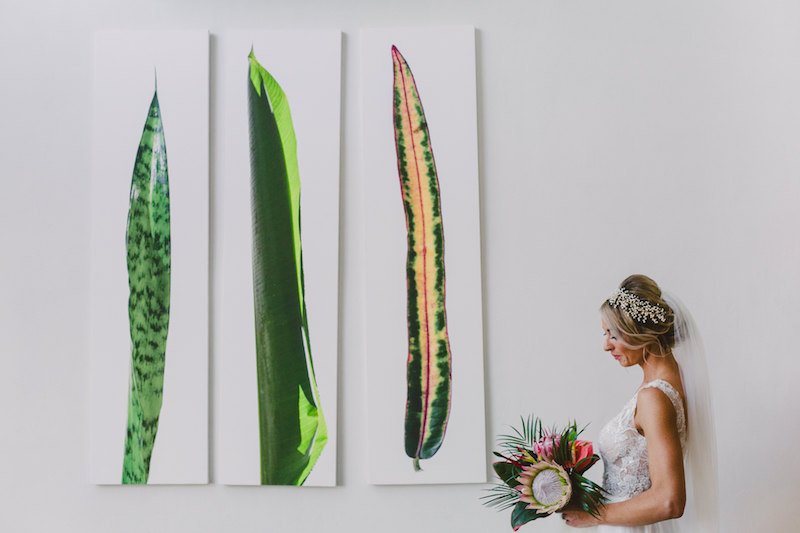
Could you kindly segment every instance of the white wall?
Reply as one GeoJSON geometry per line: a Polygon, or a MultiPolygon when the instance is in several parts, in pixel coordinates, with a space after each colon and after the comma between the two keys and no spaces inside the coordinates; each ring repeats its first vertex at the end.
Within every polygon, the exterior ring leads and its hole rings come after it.
{"type": "MultiPolygon", "coordinates": [[[[627,273],[646,272],[684,298],[703,329],[710,358],[720,441],[721,495],[724,532],[792,531],[800,458],[793,444],[800,436],[794,381],[800,373],[796,333],[800,327],[800,93],[800,5],[792,2],[508,1],[373,2],[352,0],[216,2],[4,0],[0,8],[0,192],[0,330],[3,385],[0,389],[0,528],[4,531],[368,532],[507,531],[507,517],[480,508],[480,486],[374,487],[366,485],[363,323],[363,220],[357,45],[359,27],[402,24],[473,24],[477,26],[488,431],[493,436],[530,409],[555,422],[573,415],[591,422],[591,439],[640,383],[637,371],[621,371],[602,350],[596,308],[627,273]],[[106,28],[208,28],[213,31],[253,27],[342,28],[345,35],[341,244],[341,346],[339,442],[340,484],[336,489],[193,487],[96,487],[88,484],[88,326],[89,194],[92,30],[106,28]]],[[[219,274],[212,263],[212,306],[219,302],[219,274]]],[[[220,170],[212,157],[212,224],[216,213],[213,182],[220,170]]],[[[554,520],[530,529],[560,532],[561,524],[554,520]]],[[[213,259],[219,259],[219,233],[213,228],[213,259]]],[[[213,334],[219,331],[219,310],[212,307],[213,334]]],[[[214,106],[211,127],[224,111],[214,106]]],[[[212,153],[222,145],[212,132],[212,153]]],[[[217,63],[212,40],[212,73],[217,63]]]]}

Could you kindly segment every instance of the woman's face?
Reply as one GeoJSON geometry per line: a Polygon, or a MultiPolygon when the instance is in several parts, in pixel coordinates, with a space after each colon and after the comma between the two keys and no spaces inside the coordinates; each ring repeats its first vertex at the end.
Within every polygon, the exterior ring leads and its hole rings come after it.
{"type": "Polygon", "coordinates": [[[603,349],[608,352],[619,362],[621,366],[626,367],[641,364],[643,360],[644,352],[644,348],[632,349],[625,344],[618,332],[612,329],[605,321],[601,319],[601,326],[603,330],[603,349]]]}

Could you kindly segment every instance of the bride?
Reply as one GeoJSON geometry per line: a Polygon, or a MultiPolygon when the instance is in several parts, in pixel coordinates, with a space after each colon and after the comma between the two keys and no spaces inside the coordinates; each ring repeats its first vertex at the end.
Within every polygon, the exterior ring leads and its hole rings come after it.
{"type": "Polygon", "coordinates": [[[561,515],[567,524],[574,527],[599,526],[597,531],[641,533],[692,532],[711,533],[718,532],[716,446],[705,356],[694,322],[685,307],[673,296],[663,293],[653,279],[642,275],[631,275],[600,307],[604,349],[623,367],[639,366],[643,373],[643,383],[617,416],[602,428],[597,442],[604,465],[603,486],[609,493],[609,500],[597,518],[579,509],[567,508],[561,515]]]}

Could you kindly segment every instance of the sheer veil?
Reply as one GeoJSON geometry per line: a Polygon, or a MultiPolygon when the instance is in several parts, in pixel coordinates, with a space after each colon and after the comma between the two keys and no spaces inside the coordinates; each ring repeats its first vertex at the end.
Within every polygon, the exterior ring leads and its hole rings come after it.
{"type": "Polygon", "coordinates": [[[716,438],[713,409],[705,352],[697,327],[690,313],[679,299],[667,291],[662,291],[662,297],[675,313],[675,331],[676,341],[672,352],[678,364],[687,402],[687,441],[684,453],[686,480],[686,507],[683,517],[679,522],[689,531],[716,533],[719,529],[717,458],[716,438]]]}

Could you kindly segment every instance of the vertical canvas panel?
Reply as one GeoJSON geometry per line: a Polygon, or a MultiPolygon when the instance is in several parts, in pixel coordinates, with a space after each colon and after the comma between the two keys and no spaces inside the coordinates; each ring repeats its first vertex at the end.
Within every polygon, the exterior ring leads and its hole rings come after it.
{"type": "Polygon", "coordinates": [[[341,34],[337,31],[267,31],[263,32],[225,32],[216,39],[220,70],[218,84],[222,106],[218,138],[223,139],[224,149],[220,166],[224,170],[218,184],[223,256],[221,263],[222,289],[221,302],[222,334],[219,364],[217,479],[224,484],[261,485],[260,465],[259,400],[257,386],[253,276],[253,233],[251,217],[250,146],[248,119],[249,54],[251,46],[258,61],[281,86],[288,100],[296,138],[301,191],[302,246],[305,293],[313,366],[328,434],[328,441],[305,482],[304,486],[332,486],[336,484],[337,371],[338,317],[338,266],[341,34]]]}
{"type": "Polygon", "coordinates": [[[157,72],[158,96],[167,154],[169,183],[171,267],[169,297],[169,323],[164,360],[163,399],[149,472],[149,484],[180,484],[207,483],[208,455],[208,133],[209,39],[206,31],[121,32],[115,31],[95,34],[93,100],[91,302],[91,433],[92,481],[99,484],[118,484],[122,482],[131,371],[131,341],[128,312],[129,291],[126,252],[126,229],[134,164],[153,95],[157,72]]]}
{"type": "Polygon", "coordinates": [[[363,103],[363,173],[366,184],[366,347],[368,371],[367,395],[370,481],[375,484],[461,483],[486,481],[480,241],[477,153],[475,48],[474,28],[447,28],[370,30],[361,32],[361,83],[363,103]],[[431,457],[420,461],[421,471],[415,471],[405,448],[404,423],[407,398],[407,360],[409,356],[406,266],[407,242],[406,222],[399,180],[393,121],[393,45],[401,52],[413,73],[424,109],[438,177],[444,240],[444,259],[446,275],[446,314],[452,363],[450,414],[440,449],[431,457]]]}

